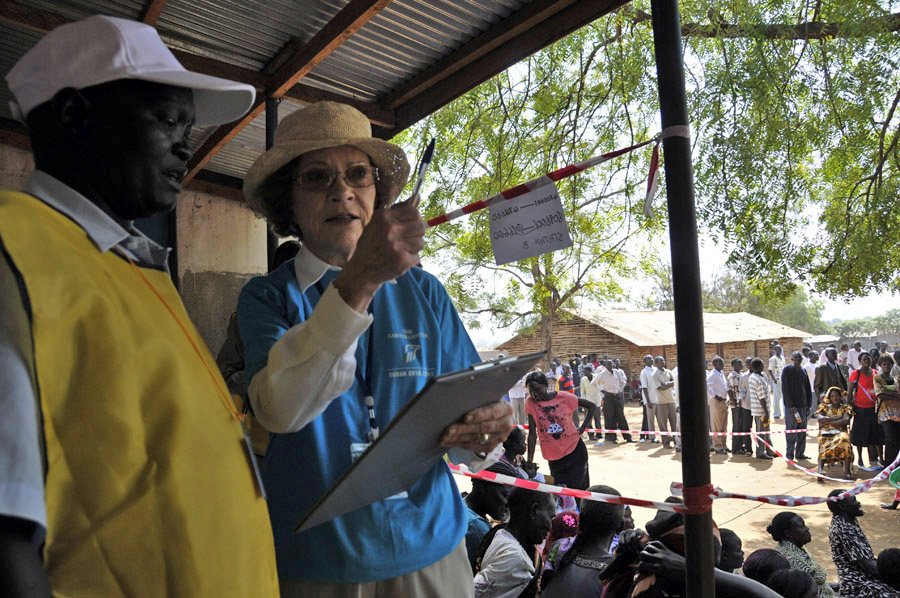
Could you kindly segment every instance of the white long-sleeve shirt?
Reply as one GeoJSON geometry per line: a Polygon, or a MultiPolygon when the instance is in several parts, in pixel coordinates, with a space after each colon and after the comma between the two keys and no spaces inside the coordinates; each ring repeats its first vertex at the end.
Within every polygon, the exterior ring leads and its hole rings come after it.
{"type": "MultiPolygon", "coordinates": [[[[267,364],[254,375],[247,390],[256,419],[271,432],[282,433],[298,431],[324,412],[332,400],[349,390],[355,379],[357,341],[373,322],[372,316],[354,311],[342,298],[333,285],[329,285],[308,319],[287,330],[270,349],[267,364]]],[[[295,260],[295,272],[301,292],[314,285],[329,270],[339,270],[316,257],[311,251],[301,248],[295,260]]],[[[504,449],[499,445],[482,460],[472,452],[459,449],[449,449],[448,454],[454,463],[464,463],[475,472],[495,463],[504,449]]]]}

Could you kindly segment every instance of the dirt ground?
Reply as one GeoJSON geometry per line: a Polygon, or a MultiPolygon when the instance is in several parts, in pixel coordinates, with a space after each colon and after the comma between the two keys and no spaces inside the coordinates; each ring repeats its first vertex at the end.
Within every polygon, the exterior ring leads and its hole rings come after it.
{"type": "MultiPolygon", "coordinates": [[[[623,496],[660,501],[668,497],[670,482],[682,480],[681,454],[675,454],[673,449],[663,449],[661,444],[641,443],[625,444],[620,437],[618,444],[607,443],[597,449],[588,441],[591,484],[605,484],[617,489],[623,496]]],[[[737,499],[719,499],[714,502],[713,517],[719,527],[731,528],[742,540],[745,555],[759,548],[774,547],[775,543],[765,530],[774,515],[783,510],[795,511],[803,517],[811,531],[812,539],[807,548],[828,574],[829,581],[837,581],[836,570],[830,556],[828,531],[831,515],[825,504],[790,508],[737,499]]],[[[784,459],[758,460],[751,456],[716,455],[710,454],[712,484],[728,491],[760,495],[784,494],[798,496],[825,497],[834,488],[850,488],[848,484],[827,481],[818,484],[816,478],[792,467],[784,459]]],[[[885,480],[858,497],[866,514],[859,520],[876,554],[885,548],[900,547],[900,512],[881,509],[879,504],[893,500],[894,488],[885,480]]],[[[626,403],[626,418],[632,429],[639,429],[641,421],[641,407],[635,403],[626,403]]],[[[640,528],[656,514],[653,509],[633,508],[635,523],[640,528]]],[[[814,458],[818,454],[815,434],[809,433],[806,454],[814,458]]],[[[784,434],[773,435],[773,445],[783,453],[785,446],[784,434]]],[[[540,463],[540,471],[548,475],[549,466],[536,453],[535,460],[540,463]]],[[[825,471],[833,477],[840,477],[841,466],[825,471]]],[[[873,477],[877,473],[859,472],[859,481],[873,477]]],[[[775,420],[772,430],[784,429],[783,420],[775,420]]],[[[803,464],[814,469],[811,461],[803,464]]]]}

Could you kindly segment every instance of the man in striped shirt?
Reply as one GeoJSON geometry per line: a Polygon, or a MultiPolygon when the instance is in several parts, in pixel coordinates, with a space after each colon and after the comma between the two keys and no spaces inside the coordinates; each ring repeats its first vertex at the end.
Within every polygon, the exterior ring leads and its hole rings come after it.
{"type": "MultiPolygon", "coordinates": [[[[768,381],[763,373],[764,363],[759,357],[752,360],[750,365],[752,373],[748,380],[748,395],[750,399],[750,409],[755,423],[757,435],[771,445],[771,438],[769,433],[770,419],[770,399],[768,381]]],[[[769,449],[759,441],[756,448],[756,458],[763,459],[773,459],[769,449]]]]}

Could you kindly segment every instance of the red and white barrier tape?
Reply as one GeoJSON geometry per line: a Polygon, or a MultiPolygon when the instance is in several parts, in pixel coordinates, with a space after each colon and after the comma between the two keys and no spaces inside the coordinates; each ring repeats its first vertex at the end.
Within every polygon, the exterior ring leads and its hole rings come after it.
{"type": "MultiPolygon", "coordinates": [[[[680,436],[682,432],[672,431],[656,431],[634,430],[613,430],[589,428],[584,431],[591,433],[613,434],[646,435],[680,436]]],[[[766,433],[773,434],[802,433],[813,432],[817,432],[819,428],[807,428],[791,430],[787,429],[783,430],[776,430],[766,433]]],[[[709,432],[708,436],[751,436],[756,433],[752,432],[709,432]]],[[[528,425],[517,425],[521,429],[528,430],[528,425]]]]}
{"type": "MultiPolygon", "coordinates": [[[[833,497],[813,497],[785,495],[775,495],[761,496],[729,492],[716,488],[710,493],[710,499],[716,499],[728,498],[748,500],[784,506],[799,506],[821,504],[831,501],[835,502],[851,496],[860,494],[869,490],[877,483],[888,479],[891,473],[900,466],[900,454],[894,462],[887,466],[875,477],[860,483],[848,490],[833,497]]],[[[684,487],[682,483],[674,482],[670,488],[672,493],[677,495],[683,491],[684,487]]]]}
{"type": "Polygon", "coordinates": [[[645,212],[648,211],[657,187],[658,153],[658,146],[661,140],[668,137],[677,136],[690,138],[690,132],[688,126],[674,126],[667,128],[652,139],[621,149],[606,153],[575,164],[567,166],[498,193],[485,199],[480,200],[428,220],[426,225],[433,227],[499,203],[503,201],[517,197],[535,189],[561,180],[619,156],[648,145],[656,144],[652,158],[648,179],[648,188],[645,200],[645,212]]]}
{"type": "Polygon", "coordinates": [[[456,474],[501,484],[565,496],[615,504],[620,504],[676,512],[688,513],[693,511],[683,504],[660,502],[598,493],[552,485],[514,477],[485,470],[475,473],[462,464],[458,465],[447,463],[451,470],[456,474]]]}
{"type": "MultiPolygon", "coordinates": [[[[671,494],[685,497],[685,504],[670,503],[604,494],[562,487],[514,477],[483,470],[475,474],[464,465],[447,464],[454,474],[501,484],[565,496],[616,504],[620,504],[683,513],[702,513],[710,510],[713,500],[726,498],[747,500],[785,506],[799,506],[821,504],[831,501],[836,501],[868,491],[877,483],[888,479],[891,473],[900,466],[900,454],[893,463],[882,470],[876,477],[858,484],[849,490],[833,497],[812,497],[785,495],[772,495],[762,496],[728,492],[710,485],[698,488],[684,486],[682,482],[673,482],[670,487],[671,494]]],[[[834,480],[842,483],[848,480],[834,480]]]]}
{"type": "Polygon", "coordinates": [[[788,458],[770,444],[764,440],[758,435],[754,434],[755,440],[761,443],[775,453],[778,457],[782,458],[791,465],[800,470],[812,476],[837,482],[844,483],[853,483],[853,480],[849,480],[841,478],[834,478],[818,473],[818,471],[804,467],[797,462],[788,458]]]}

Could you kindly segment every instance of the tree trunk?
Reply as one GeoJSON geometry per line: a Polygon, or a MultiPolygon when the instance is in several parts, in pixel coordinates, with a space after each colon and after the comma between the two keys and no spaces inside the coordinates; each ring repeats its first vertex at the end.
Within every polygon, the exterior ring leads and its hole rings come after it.
{"type": "Polygon", "coordinates": [[[546,311],[541,316],[540,328],[541,330],[541,349],[547,351],[547,361],[548,365],[551,363],[554,356],[553,351],[553,341],[552,337],[553,327],[553,321],[555,313],[555,309],[548,305],[546,311]]]}

